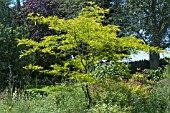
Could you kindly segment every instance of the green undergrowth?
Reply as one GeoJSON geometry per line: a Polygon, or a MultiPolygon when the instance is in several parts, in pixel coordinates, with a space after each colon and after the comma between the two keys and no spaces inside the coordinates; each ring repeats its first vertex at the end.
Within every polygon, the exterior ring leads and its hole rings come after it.
{"type": "Polygon", "coordinates": [[[119,82],[107,79],[104,83],[92,85],[89,86],[90,93],[92,100],[91,108],[87,110],[87,101],[81,86],[81,84],[64,83],[59,85],[54,86],[50,86],[39,89],[35,88],[28,89],[20,95],[14,94],[13,99],[5,98],[0,100],[0,113],[170,113],[170,88],[167,84],[170,78],[165,79],[161,81],[151,88],[147,88],[146,84],[143,84],[136,81],[136,74],[134,79],[128,82],[124,82],[120,81],[119,82]]]}
{"type": "Polygon", "coordinates": [[[54,91],[53,93],[46,95],[42,95],[39,93],[35,93],[34,91],[31,95],[31,93],[27,93],[19,96],[19,98],[15,97],[17,98],[10,100],[11,99],[6,99],[0,100],[0,113],[82,113],[85,109],[85,105],[83,104],[86,104],[84,98],[85,100],[82,90],[79,89],[81,88],[76,88],[76,89],[70,92],[68,91],[59,91],[55,93],[54,91]]]}
{"type": "Polygon", "coordinates": [[[136,112],[141,113],[170,113],[170,85],[166,84],[169,82],[170,82],[168,77],[167,79],[162,80],[159,84],[158,82],[157,85],[152,88],[148,94],[148,99],[147,99],[145,104],[141,103],[142,102],[137,102],[135,105],[134,110],[133,108],[133,113],[138,113],[136,112]]]}

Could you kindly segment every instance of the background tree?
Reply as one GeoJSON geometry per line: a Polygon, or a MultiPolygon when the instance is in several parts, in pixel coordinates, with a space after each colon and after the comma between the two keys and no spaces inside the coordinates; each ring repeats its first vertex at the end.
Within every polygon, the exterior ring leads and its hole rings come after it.
{"type": "MultiPolygon", "coordinates": [[[[170,18],[169,14],[170,10],[170,5],[169,0],[157,0],[159,1],[153,0],[147,0],[143,1],[135,0],[115,0],[111,1],[109,0],[105,0],[102,2],[99,0],[95,1],[103,7],[108,7],[110,10],[109,14],[107,15],[107,19],[105,20],[105,24],[110,23],[110,24],[114,24],[119,26],[123,33],[128,35],[130,34],[134,34],[139,38],[143,39],[146,43],[152,46],[159,47],[164,49],[170,46],[169,40],[170,18]]],[[[159,54],[155,53],[150,53],[150,68],[153,69],[157,69],[159,66],[159,54]]]]}
{"type": "MultiPolygon", "coordinates": [[[[7,28],[8,30],[8,27],[11,22],[9,19],[11,14],[11,11],[9,7],[7,6],[10,4],[9,1],[1,0],[0,3],[1,1],[0,8],[0,31],[1,29],[0,35],[1,45],[2,45],[1,47],[4,45],[3,42],[6,42],[4,35],[5,37],[3,30],[4,32],[7,28]]],[[[6,71],[7,69],[9,73],[8,65],[5,65],[5,62],[1,60],[5,60],[2,58],[1,59],[0,64],[1,62],[1,72],[0,70],[1,75],[0,78],[1,76],[0,82],[1,90],[4,89],[4,88],[6,84],[4,83],[7,83],[7,80],[6,73],[2,71],[5,69],[6,71]]],[[[1,48],[1,57],[4,57],[6,54],[4,54],[5,52],[4,53],[4,48],[1,48]]],[[[8,76],[9,78],[9,75],[8,76]]]]}
{"type": "Polygon", "coordinates": [[[8,25],[11,21],[10,17],[11,13],[11,11],[9,7],[10,3],[10,1],[8,0],[0,0],[1,4],[0,5],[0,23],[3,24],[7,23],[6,24],[8,23],[8,25]]]}
{"type": "MultiPolygon", "coordinates": [[[[11,89],[15,89],[15,87],[20,88],[21,88],[22,84],[24,84],[25,80],[23,80],[26,76],[28,73],[22,69],[23,64],[27,63],[27,61],[22,61],[19,58],[20,51],[22,47],[17,48],[17,43],[16,39],[17,37],[20,38],[24,36],[25,37],[27,37],[28,32],[27,31],[25,25],[22,25],[22,27],[18,25],[17,20],[15,20],[16,14],[16,9],[8,6],[12,3],[9,1],[1,1],[2,5],[1,3],[2,7],[0,7],[0,11],[2,11],[2,13],[0,13],[0,36],[0,66],[1,64],[0,71],[0,81],[1,91],[2,91],[9,86],[9,92],[11,89]]],[[[30,59],[26,59],[29,61],[30,61],[30,59]]],[[[9,93],[11,93],[10,91],[9,93]]]]}

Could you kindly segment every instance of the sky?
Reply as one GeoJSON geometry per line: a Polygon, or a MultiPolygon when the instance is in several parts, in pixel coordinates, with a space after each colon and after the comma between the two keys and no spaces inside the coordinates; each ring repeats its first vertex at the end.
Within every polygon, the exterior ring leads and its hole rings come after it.
{"type": "MultiPolygon", "coordinates": [[[[149,54],[145,52],[141,51],[136,55],[133,54],[131,55],[132,57],[131,61],[146,60],[149,60],[149,54]]],[[[170,48],[166,50],[169,52],[167,53],[162,53],[160,54],[160,58],[169,57],[170,57],[170,48]]]]}

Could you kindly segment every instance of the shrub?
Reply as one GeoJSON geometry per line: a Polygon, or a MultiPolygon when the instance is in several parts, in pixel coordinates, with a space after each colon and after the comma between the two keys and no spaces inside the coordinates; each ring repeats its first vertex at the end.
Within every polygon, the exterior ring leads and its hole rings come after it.
{"type": "MultiPolygon", "coordinates": [[[[147,89],[146,87],[141,85],[142,84],[135,84],[135,82],[131,82],[125,83],[121,81],[122,82],[119,82],[111,80],[107,80],[104,84],[96,85],[91,88],[93,100],[95,100],[95,104],[94,108],[91,109],[96,110],[97,110],[96,112],[101,110],[106,110],[114,108],[118,110],[119,110],[119,108],[124,109],[126,109],[126,112],[130,112],[132,110],[136,103],[140,102],[144,104],[145,102],[146,104],[147,94],[147,89]],[[117,106],[116,108],[114,107],[117,106]]],[[[120,113],[124,111],[122,109],[122,111],[120,110],[120,113]]]]}
{"type": "Polygon", "coordinates": [[[164,74],[163,74],[165,78],[170,77],[170,64],[168,64],[165,68],[164,74]]]}
{"type": "Polygon", "coordinates": [[[163,86],[159,84],[158,85],[158,86],[153,89],[148,95],[148,98],[145,104],[143,104],[140,102],[136,103],[136,105],[133,110],[134,113],[169,113],[170,111],[170,87],[168,86],[163,86]]]}
{"type": "Polygon", "coordinates": [[[130,72],[130,71],[126,65],[125,64],[125,63],[120,62],[122,63],[120,63],[112,61],[108,61],[110,62],[99,63],[96,65],[94,71],[93,70],[92,75],[98,78],[104,80],[102,79],[106,78],[106,76],[114,80],[122,78],[127,79],[129,79],[131,77],[130,72]]]}
{"type": "Polygon", "coordinates": [[[165,77],[163,75],[163,69],[159,67],[157,70],[146,69],[142,71],[145,76],[148,80],[158,81],[164,79],[165,77]]]}

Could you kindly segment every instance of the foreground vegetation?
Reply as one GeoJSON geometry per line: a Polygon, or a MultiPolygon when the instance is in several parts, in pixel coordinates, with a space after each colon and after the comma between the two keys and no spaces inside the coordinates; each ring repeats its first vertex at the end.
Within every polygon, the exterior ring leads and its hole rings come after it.
{"type": "MultiPolygon", "coordinates": [[[[1,48],[3,56],[0,60],[1,67],[0,68],[0,113],[84,113],[170,113],[170,65],[168,59],[165,59],[167,65],[158,68],[159,64],[159,54],[161,51],[159,44],[161,44],[160,40],[157,36],[157,30],[149,31],[149,40],[144,38],[141,40],[134,35],[129,35],[129,31],[123,34],[119,27],[106,22],[108,17],[111,12],[107,9],[102,8],[92,2],[87,3],[80,13],[70,17],[44,15],[40,10],[34,11],[37,9],[44,3],[44,8],[43,12],[47,12],[46,7],[51,12],[47,4],[51,4],[51,2],[47,0],[40,2],[26,2],[24,7],[21,7],[19,0],[18,1],[18,6],[16,13],[9,11],[11,15],[18,17],[10,22],[2,21],[0,25],[0,36],[2,44],[1,48]],[[138,69],[132,72],[129,68],[131,64],[121,61],[125,58],[130,58],[130,54],[135,54],[141,50],[151,54],[150,64],[151,64],[150,68],[155,70],[146,69],[142,70],[138,69]],[[18,22],[19,15],[24,19],[19,21],[18,22]],[[145,41],[149,41],[152,46],[151,46],[145,41]],[[13,24],[17,22],[17,26],[13,24]],[[36,6],[33,9],[32,5],[36,6]]],[[[152,15],[155,21],[155,14],[156,1],[152,1],[152,15]]],[[[163,29],[160,36],[164,37],[163,33],[167,31],[163,29]]],[[[124,3],[128,6],[128,1],[124,3]]],[[[7,15],[4,15],[4,21],[7,15]]],[[[153,27],[152,25],[146,29],[153,27]]],[[[141,35],[146,35],[145,33],[141,35]]]]}
{"type": "Polygon", "coordinates": [[[35,86],[31,86],[27,87],[27,90],[24,90],[20,93],[14,92],[11,98],[8,96],[1,98],[0,103],[0,112],[3,113],[169,113],[170,111],[170,72],[169,74],[170,68],[169,64],[162,73],[157,73],[161,70],[147,70],[147,75],[146,72],[133,74],[128,81],[113,78],[115,79],[104,78],[104,81],[89,86],[90,94],[92,99],[92,103],[90,108],[88,108],[87,98],[82,88],[83,84],[73,81],[65,82],[52,86],[48,86],[40,88],[35,88],[35,86]],[[148,81],[148,75],[151,78],[148,81]]]}
{"type": "Polygon", "coordinates": [[[158,84],[151,89],[146,86],[132,82],[132,84],[128,84],[123,82],[107,81],[107,83],[103,84],[106,87],[96,86],[91,86],[91,94],[93,99],[93,103],[90,109],[87,109],[87,103],[86,98],[82,89],[79,84],[74,85],[63,83],[63,84],[51,87],[46,87],[42,89],[43,93],[39,91],[35,91],[22,93],[18,95],[14,94],[12,99],[5,98],[0,101],[0,112],[3,113],[138,113],[170,113],[170,87],[161,83],[158,84]]]}

